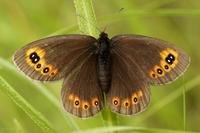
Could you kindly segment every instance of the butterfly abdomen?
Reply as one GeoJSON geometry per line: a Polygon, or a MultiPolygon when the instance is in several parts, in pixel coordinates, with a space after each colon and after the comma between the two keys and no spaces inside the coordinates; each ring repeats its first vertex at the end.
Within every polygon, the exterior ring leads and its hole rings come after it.
{"type": "Polygon", "coordinates": [[[101,33],[103,34],[100,35],[99,44],[98,61],[98,65],[99,79],[99,83],[101,87],[101,88],[104,92],[108,92],[109,88],[110,88],[111,78],[111,61],[110,48],[110,44],[109,39],[106,34],[101,33]]]}

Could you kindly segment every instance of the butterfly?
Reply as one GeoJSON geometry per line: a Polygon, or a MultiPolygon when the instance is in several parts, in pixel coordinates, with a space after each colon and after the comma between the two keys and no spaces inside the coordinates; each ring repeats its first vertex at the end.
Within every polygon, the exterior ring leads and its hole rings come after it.
{"type": "Polygon", "coordinates": [[[150,86],[169,83],[177,78],[184,73],[189,65],[190,61],[189,55],[180,49],[173,46],[167,42],[159,39],[138,35],[118,35],[109,39],[108,34],[102,31],[98,39],[88,35],[82,35],[78,34],[70,35],[61,35],[50,37],[35,41],[18,50],[14,55],[14,62],[19,69],[26,75],[32,79],[42,81],[52,81],[64,79],[61,91],[62,102],[65,110],[74,115],[81,118],[86,118],[94,115],[101,111],[104,107],[106,103],[111,111],[119,114],[130,115],[136,114],[146,109],[150,101],[150,86]]]}

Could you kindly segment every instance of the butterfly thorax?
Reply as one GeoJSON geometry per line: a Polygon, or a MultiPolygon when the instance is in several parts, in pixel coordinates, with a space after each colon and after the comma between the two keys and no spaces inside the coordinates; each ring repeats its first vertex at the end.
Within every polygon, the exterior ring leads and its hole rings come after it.
{"type": "Polygon", "coordinates": [[[107,34],[103,32],[100,34],[100,38],[98,40],[98,65],[99,79],[99,83],[101,87],[104,92],[108,92],[109,88],[110,88],[111,78],[111,63],[110,46],[110,39],[109,39],[107,34]]]}

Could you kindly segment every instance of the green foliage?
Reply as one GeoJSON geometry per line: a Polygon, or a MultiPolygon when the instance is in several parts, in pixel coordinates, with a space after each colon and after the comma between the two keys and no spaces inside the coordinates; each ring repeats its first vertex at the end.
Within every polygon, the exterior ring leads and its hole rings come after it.
{"type": "Polygon", "coordinates": [[[17,0],[12,1],[2,0],[0,2],[0,91],[0,128],[0,132],[64,132],[79,132],[83,133],[96,132],[130,132],[175,133],[200,131],[199,123],[200,119],[199,115],[200,111],[199,101],[200,99],[200,78],[199,67],[200,53],[199,39],[200,31],[199,27],[200,19],[200,1],[196,0],[187,1],[187,0],[178,1],[174,0],[155,0],[151,1],[147,0],[103,0],[99,1],[83,0],[65,1],[67,0],[51,1],[17,0]],[[11,58],[14,52],[27,43],[40,38],[60,34],[82,33],[98,37],[99,32],[103,30],[107,26],[106,32],[109,32],[109,35],[125,33],[140,34],[157,37],[172,42],[189,53],[192,61],[188,71],[184,76],[175,82],[169,85],[152,87],[152,100],[150,105],[146,111],[134,116],[122,116],[111,113],[107,108],[100,114],[92,118],[81,120],[72,116],[64,111],[61,102],[60,94],[61,82],[47,83],[42,84],[36,81],[32,81],[19,72],[11,62],[11,58]],[[98,23],[103,29],[99,28],[98,23]]]}
{"type": "Polygon", "coordinates": [[[51,126],[49,122],[37,111],[22,97],[16,92],[14,88],[12,88],[0,75],[0,87],[3,92],[12,100],[13,100],[13,102],[27,114],[44,132],[54,133],[55,132],[53,128],[51,126]]]}

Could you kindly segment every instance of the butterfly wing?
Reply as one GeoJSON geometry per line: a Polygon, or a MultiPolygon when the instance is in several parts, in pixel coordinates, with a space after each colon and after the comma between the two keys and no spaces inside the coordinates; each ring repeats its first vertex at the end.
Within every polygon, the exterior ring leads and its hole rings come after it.
{"type": "Polygon", "coordinates": [[[101,88],[99,86],[98,82],[97,61],[97,55],[95,54],[89,54],[85,59],[79,66],[76,71],[75,71],[68,76],[65,77],[61,92],[63,105],[66,111],[78,117],[82,118],[86,118],[94,115],[98,113],[103,108],[104,104],[103,96],[101,88]]]}
{"type": "Polygon", "coordinates": [[[144,110],[146,108],[150,101],[150,93],[149,86],[146,79],[145,80],[145,76],[136,64],[124,53],[118,49],[113,49],[112,52],[112,78],[111,87],[107,95],[107,100],[109,108],[110,106],[111,111],[122,114],[129,115],[135,114],[140,112],[144,110]]]}
{"type": "Polygon", "coordinates": [[[19,69],[32,79],[43,81],[50,81],[57,80],[63,78],[65,74],[66,75],[70,73],[73,69],[75,69],[78,63],[81,62],[88,53],[88,51],[90,51],[96,48],[96,46],[94,45],[97,40],[94,38],[90,36],[82,35],[59,35],[61,36],[56,36],[43,39],[33,42],[25,46],[14,54],[14,62],[19,69]]]}
{"type": "Polygon", "coordinates": [[[147,37],[139,35],[120,35],[112,38],[111,41],[112,45],[114,49],[120,49],[121,53],[126,53],[126,56],[127,54],[133,63],[134,61],[139,68],[139,70],[143,72],[151,84],[165,84],[175,80],[176,79],[185,71],[189,65],[190,61],[190,57],[186,53],[179,49],[162,40],[157,39],[149,37],[147,37]]]}

